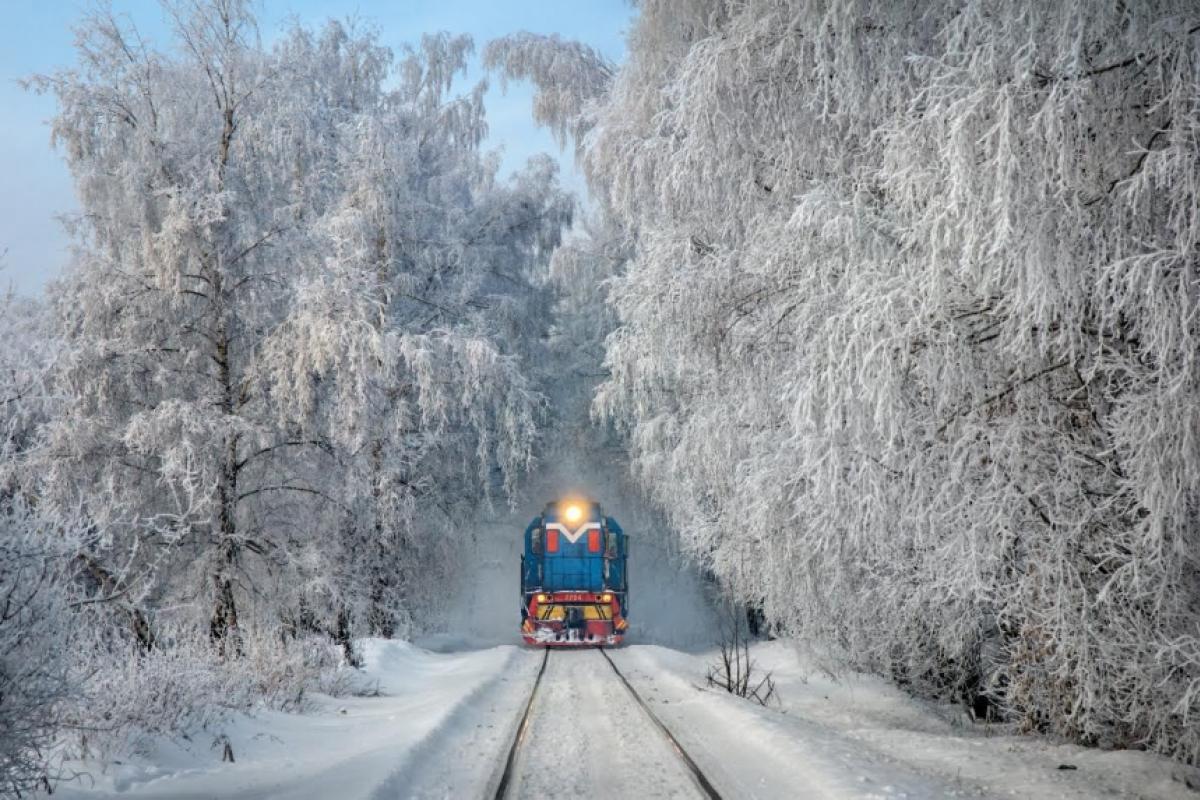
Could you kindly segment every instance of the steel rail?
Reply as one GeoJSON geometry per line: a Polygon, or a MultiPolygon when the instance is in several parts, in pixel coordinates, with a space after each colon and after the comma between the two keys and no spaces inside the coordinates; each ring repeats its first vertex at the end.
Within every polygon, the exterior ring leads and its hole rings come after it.
{"type": "Polygon", "coordinates": [[[689,755],[678,740],[651,709],[602,647],[597,648],[633,698],[646,714],[650,720],[664,736],[676,754],[684,763],[688,769],[691,776],[699,788],[709,800],[722,800],[721,795],[704,774],[697,764],[689,755]]]}
{"type": "Polygon", "coordinates": [[[504,800],[509,790],[517,757],[523,745],[529,726],[531,712],[547,666],[550,653],[550,648],[546,646],[543,659],[528,700],[525,707],[515,735],[508,752],[506,762],[494,795],[495,800],[504,800]]]}

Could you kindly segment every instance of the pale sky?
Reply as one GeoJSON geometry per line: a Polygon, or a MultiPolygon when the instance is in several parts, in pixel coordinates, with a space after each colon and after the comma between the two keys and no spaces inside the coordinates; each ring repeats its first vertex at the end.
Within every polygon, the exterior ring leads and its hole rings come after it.
{"type": "MultiPolygon", "coordinates": [[[[76,209],[70,178],[60,155],[50,148],[47,121],[55,112],[54,98],[25,91],[18,84],[19,78],[71,66],[74,62],[72,25],[93,5],[79,0],[0,0],[0,148],[0,268],[0,291],[12,287],[21,294],[40,294],[48,281],[59,274],[67,258],[67,240],[56,216],[76,209]]],[[[478,53],[489,38],[520,30],[557,34],[586,42],[616,62],[624,57],[624,36],[635,10],[624,0],[326,0],[258,0],[260,29],[268,45],[287,21],[296,16],[309,27],[329,18],[356,17],[379,27],[382,42],[396,50],[427,32],[442,30],[473,35],[478,53]]],[[[560,158],[566,184],[582,192],[582,183],[567,153],[561,153],[547,132],[535,127],[530,119],[530,87],[512,84],[504,95],[494,79],[486,101],[490,134],[485,147],[504,149],[503,172],[510,172],[535,152],[548,152],[560,158]]],[[[157,0],[109,0],[115,13],[130,17],[145,37],[168,46],[170,39],[157,0]]],[[[477,64],[467,79],[472,83],[482,75],[477,64]]]]}

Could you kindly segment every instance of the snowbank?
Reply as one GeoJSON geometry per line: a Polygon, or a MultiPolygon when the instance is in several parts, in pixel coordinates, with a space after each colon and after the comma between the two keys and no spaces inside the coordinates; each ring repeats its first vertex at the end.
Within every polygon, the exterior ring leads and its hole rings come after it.
{"type": "Polygon", "coordinates": [[[363,675],[366,685],[377,685],[379,696],[336,698],[316,695],[312,713],[296,714],[268,711],[251,716],[236,715],[218,729],[195,731],[187,742],[158,741],[133,760],[108,766],[89,763],[69,763],[68,768],[88,773],[74,783],[62,786],[56,794],[64,798],[120,796],[175,798],[368,798],[402,771],[418,746],[434,737],[462,706],[513,668],[520,654],[511,646],[447,654],[434,653],[405,642],[371,639],[360,642],[366,664],[363,675]],[[236,762],[222,763],[224,742],[229,742],[236,762]]]}

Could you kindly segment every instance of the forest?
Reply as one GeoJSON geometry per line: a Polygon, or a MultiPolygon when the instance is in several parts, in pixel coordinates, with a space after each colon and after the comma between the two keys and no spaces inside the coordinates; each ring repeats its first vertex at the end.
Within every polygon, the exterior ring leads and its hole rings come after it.
{"type": "Polygon", "coordinates": [[[410,636],[435,615],[429,599],[458,579],[444,535],[521,496],[524,476],[558,449],[578,446],[630,480],[661,513],[684,553],[723,598],[760,612],[768,630],[925,697],[953,698],[981,717],[1097,746],[1147,749],[1200,765],[1200,8],[1190,0],[1019,0],[999,4],[974,0],[639,0],[622,64],[561,37],[518,33],[478,45],[493,81],[534,84],[533,117],[573,153],[587,180],[588,198],[565,191],[549,156],[504,179],[485,149],[484,86],[459,88],[475,42],[437,33],[394,53],[371,27],[339,22],[292,29],[264,45],[248,0],[164,0],[174,39],[159,49],[114,15],[97,12],[78,22],[78,67],[28,78],[29,88],[57,98],[52,141],[70,169],[81,210],[68,220],[72,265],[41,299],[0,299],[0,770],[14,794],[44,785],[64,754],[121,754],[146,733],[167,734],[255,702],[293,709],[358,662],[357,638],[410,636]]]}

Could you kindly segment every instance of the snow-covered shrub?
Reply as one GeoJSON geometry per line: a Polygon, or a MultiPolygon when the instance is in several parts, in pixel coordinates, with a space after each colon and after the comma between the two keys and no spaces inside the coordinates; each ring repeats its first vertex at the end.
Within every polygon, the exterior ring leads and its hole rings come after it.
{"type": "Polygon", "coordinates": [[[32,514],[23,501],[0,501],[0,794],[19,796],[56,778],[52,754],[67,705],[78,696],[72,677],[74,647],[68,597],[70,553],[64,551],[63,542],[47,534],[46,526],[32,514]]]}
{"type": "Polygon", "coordinates": [[[124,636],[104,635],[91,626],[75,642],[77,670],[86,678],[78,692],[78,701],[69,705],[63,721],[68,734],[68,747],[72,755],[110,760],[136,751],[151,737],[175,738],[205,730],[216,732],[232,712],[252,713],[261,709],[301,711],[308,707],[308,694],[338,685],[334,678],[342,666],[338,647],[325,636],[308,636],[285,640],[277,636],[243,631],[241,659],[224,658],[206,635],[191,626],[162,625],[157,629],[157,646],[146,652],[132,645],[124,636]]]}
{"type": "Polygon", "coordinates": [[[35,504],[39,476],[29,467],[39,450],[38,428],[47,420],[53,407],[46,381],[56,343],[47,307],[41,302],[8,294],[0,297],[0,795],[20,795],[53,780],[56,770],[51,751],[67,704],[74,697],[72,625],[70,607],[72,540],[69,529],[39,515],[35,504]]]}

